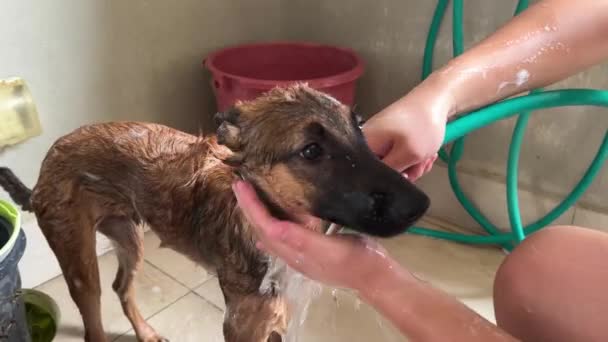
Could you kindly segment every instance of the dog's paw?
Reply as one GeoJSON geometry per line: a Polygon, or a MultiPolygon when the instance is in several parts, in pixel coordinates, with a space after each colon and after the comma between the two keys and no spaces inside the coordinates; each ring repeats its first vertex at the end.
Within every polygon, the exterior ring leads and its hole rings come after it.
{"type": "Polygon", "coordinates": [[[145,332],[147,333],[138,334],[137,338],[138,342],[171,342],[166,338],[160,335],[154,331],[151,327],[147,327],[146,331],[145,332]]]}
{"type": "Polygon", "coordinates": [[[166,338],[159,335],[153,335],[155,336],[148,337],[144,339],[141,340],[141,342],[170,342],[170,340],[166,338]]]}

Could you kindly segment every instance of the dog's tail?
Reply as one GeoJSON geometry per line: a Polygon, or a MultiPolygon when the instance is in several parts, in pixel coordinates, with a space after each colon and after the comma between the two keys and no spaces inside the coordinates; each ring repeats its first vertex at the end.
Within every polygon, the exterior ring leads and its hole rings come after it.
{"type": "Polygon", "coordinates": [[[32,211],[30,200],[32,192],[28,187],[24,185],[14,173],[8,168],[4,167],[0,167],[0,186],[8,193],[15,203],[19,204],[24,211],[32,211]]]}

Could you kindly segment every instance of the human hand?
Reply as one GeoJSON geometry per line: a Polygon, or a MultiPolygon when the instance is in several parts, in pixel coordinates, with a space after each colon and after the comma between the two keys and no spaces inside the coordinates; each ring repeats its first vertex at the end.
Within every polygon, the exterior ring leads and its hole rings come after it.
{"type": "Polygon", "coordinates": [[[411,92],[399,100],[372,117],[363,127],[363,132],[370,148],[384,163],[402,173],[413,181],[430,171],[437,157],[437,153],[443,142],[448,115],[451,111],[450,97],[440,91],[428,81],[424,82],[411,92]]]}
{"type": "Polygon", "coordinates": [[[258,248],[279,257],[292,268],[312,279],[331,285],[360,291],[364,290],[370,279],[375,279],[377,274],[393,269],[396,263],[389,257],[381,246],[370,238],[352,235],[327,236],[310,230],[298,224],[287,221],[281,221],[271,216],[259,199],[252,186],[246,182],[238,181],[233,186],[240,208],[259,237],[258,248]]]}

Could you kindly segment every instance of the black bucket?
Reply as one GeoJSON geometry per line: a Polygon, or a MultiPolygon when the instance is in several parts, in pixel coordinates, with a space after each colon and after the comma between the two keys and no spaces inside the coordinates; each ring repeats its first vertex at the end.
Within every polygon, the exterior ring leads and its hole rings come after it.
{"type": "MultiPolygon", "coordinates": [[[[0,261],[0,341],[19,342],[30,342],[30,336],[25,313],[25,305],[21,293],[21,281],[18,264],[24,252],[26,245],[26,238],[24,233],[21,229],[13,247],[4,260],[0,261]]],[[[13,229],[12,224],[7,220],[0,216],[0,247],[7,243],[13,229]]]]}

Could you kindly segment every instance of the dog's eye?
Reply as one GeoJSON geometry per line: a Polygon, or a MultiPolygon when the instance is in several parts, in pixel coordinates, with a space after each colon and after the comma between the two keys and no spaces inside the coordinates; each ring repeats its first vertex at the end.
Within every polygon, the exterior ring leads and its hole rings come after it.
{"type": "Polygon", "coordinates": [[[318,158],[322,155],[323,151],[323,149],[317,143],[313,143],[308,145],[300,152],[300,155],[304,158],[308,160],[314,160],[318,158]]]}

